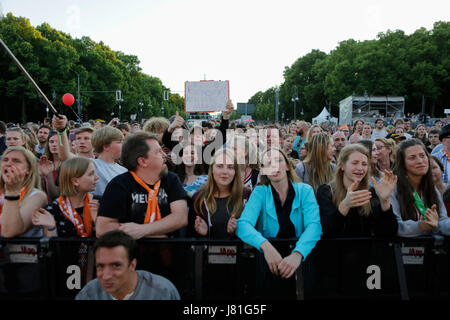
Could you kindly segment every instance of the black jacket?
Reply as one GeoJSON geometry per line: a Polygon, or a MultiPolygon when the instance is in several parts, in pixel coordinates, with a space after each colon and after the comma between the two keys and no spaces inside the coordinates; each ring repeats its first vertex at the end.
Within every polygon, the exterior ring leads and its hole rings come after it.
{"type": "Polygon", "coordinates": [[[319,187],[317,193],[317,200],[319,205],[323,235],[325,237],[391,237],[396,236],[398,227],[398,222],[392,210],[392,205],[387,211],[383,212],[381,206],[380,202],[373,187],[369,190],[372,194],[371,204],[372,210],[369,216],[363,216],[358,213],[358,208],[351,208],[346,216],[342,215],[332,201],[332,194],[330,184],[324,184],[319,187]]]}

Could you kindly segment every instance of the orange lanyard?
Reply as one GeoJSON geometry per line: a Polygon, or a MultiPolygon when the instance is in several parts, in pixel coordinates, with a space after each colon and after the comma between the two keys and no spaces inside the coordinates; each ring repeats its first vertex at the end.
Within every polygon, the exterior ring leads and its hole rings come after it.
{"type": "Polygon", "coordinates": [[[58,199],[58,203],[61,211],[67,220],[71,221],[74,225],[79,236],[84,238],[92,236],[92,228],[93,224],[89,204],[90,198],[90,194],[86,193],[83,210],[83,220],[80,216],[77,211],[73,209],[70,202],[69,197],[65,197],[61,196],[58,199]]]}
{"type": "Polygon", "coordinates": [[[147,204],[147,208],[145,217],[144,224],[148,224],[161,219],[161,216],[157,199],[157,195],[159,190],[160,182],[162,180],[158,180],[154,186],[153,190],[141,179],[137,176],[134,172],[130,171],[131,174],[137,183],[147,190],[148,194],[147,204]]]}
{"type": "Polygon", "coordinates": [[[447,158],[447,161],[450,162],[450,156],[446,151],[442,149],[443,152],[447,158]]]}

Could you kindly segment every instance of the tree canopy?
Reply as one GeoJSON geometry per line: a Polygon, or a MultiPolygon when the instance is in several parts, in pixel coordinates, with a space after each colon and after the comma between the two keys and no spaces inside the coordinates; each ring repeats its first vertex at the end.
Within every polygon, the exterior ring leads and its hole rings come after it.
{"type": "MultiPolygon", "coordinates": [[[[52,28],[47,22],[33,28],[28,19],[14,16],[9,12],[0,22],[0,36],[59,112],[63,113],[71,119],[76,119],[75,114],[62,104],[62,96],[66,93],[72,93],[77,100],[78,76],[80,81],[80,94],[84,120],[101,118],[110,119],[113,113],[116,118],[119,112],[119,104],[116,100],[115,90],[121,90],[123,100],[121,104],[121,119],[130,119],[130,114],[137,114],[139,119],[162,115],[169,116],[177,111],[184,116],[184,98],[177,94],[171,94],[169,100],[164,101],[164,90],[171,91],[165,87],[160,79],[142,72],[138,57],[118,51],[114,51],[101,41],[97,43],[88,37],[77,39],[52,28]],[[92,92],[94,91],[112,91],[110,92],[92,92]],[[139,112],[142,104],[142,114],[139,112]],[[53,91],[56,95],[53,100],[53,91]]],[[[4,50],[0,50],[0,119],[8,121],[40,121],[46,116],[45,105],[40,100],[35,90],[4,50]]],[[[71,108],[77,113],[77,101],[71,108]]]]}
{"type": "MultiPolygon", "coordinates": [[[[450,48],[450,22],[435,22],[432,30],[420,29],[409,35],[400,30],[379,33],[375,40],[357,41],[351,39],[340,42],[336,48],[327,54],[319,50],[313,50],[304,56],[299,58],[289,67],[284,68],[284,82],[280,85],[279,116],[284,113],[286,119],[294,119],[293,94],[296,86],[298,93],[296,111],[297,119],[305,119],[309,121],[325,107],[330,108],[332,115],[339,116],[339,101],[353,94],[362,96],[366,91],[369,96],[404,96],[406,105],[405,112],[416,113],[421,112],[422,96],[426,98],[427,112],[434,117],[443,117],[445,108],[450,108],[450,57],[448,53],[450,48]],[[303,109],[304,115],[299,114],[303,109]]],[[[258,92],[249,99],[249,103],[255,103],[254,120],[275,120],[275,88],[271,87],[264,92],[258,92]]]]}

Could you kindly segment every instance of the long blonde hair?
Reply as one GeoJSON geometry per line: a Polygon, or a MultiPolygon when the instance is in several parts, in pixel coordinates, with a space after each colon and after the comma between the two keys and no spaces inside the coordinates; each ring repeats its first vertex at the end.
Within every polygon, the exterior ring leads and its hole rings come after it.
{"type": "Polygon", "coordinates": [[[387,148],[391,151],[390,156],[390,160],[391,162],[395,162],[396,152],[396,148],[397,150],[396,144],[394,140],[389,138],[390,139],[382,138],[378,138],[374,140],[377,141],[379,141],[383,143],[386,148],[387,148]]]}
{"type": "Polygon", "coordinates": [[[304,162],[307,166],[309,177],[309,183],[313,188],[315,192],[320,185],[330,182],[333,178],[333,172],[330,159],[328,157],[328,148],[331,143],[331,138],[328,134],[324,133],[320,133],[312,137],[311,141],[309,141],[308,150],[308,154],[304,162]]]}
{"type": "Polygon", "coordinates": [[[203,202],[206,202],[208,210],[211,216],[217,211],[217,205],[214,194],[219,191],[213,175],[213,168],[219,156],[225,155],[233,159],[235,174],[234,178],[229,187],[231,193],[227,202],[227,212],[230,205],[233,204],[233,209],[231,213],[235,218],[239,218],[244,208],[243,197],[243,186],[239,166],[233,150],[226,148],[221,148],[215,152],[209,167],[207,183],[199,189],[194,203],[194,207],[197,212],[202,213],[203,202]]]}
{"type": "MultiPolygon", "coordinates": [[[[7,148],[3,154],[2,158],[6,156],[11,152],[16,151],[21,152],[24,156],[29,168],[30,173],[25,179],[22,186],[27,188],[26,196],[32,192],[34,188],[41,189],[41,179],[39,173],[36,157],[32,152],[25,148],[21,146],[13,146],[7,148]]],[[[0,186],[1,190],[4,190],[4,186],[5,184],[1,174],[0,175],[0,186]]]]}
{"type": "Polygon", "coordinates": [[[321,126],[317,124],[315,124],[311,126],[308,130],[307,135],[307,139],[306,141],[310,142],[312,139],[312,135],[313,129],[318,128],[319,128],[321,133],[323,133],[323,130],[321,126]]]}
{"type": "MultiPolygon", "coordinates": [[[[356,152],[358,152],[366,156],[369,165],[370,158],[368,150],[363,146],[359,144],[351,144],[344,147],[341,151],[338,158],[336,170],[333,181],[332,180],[330,184],[332,192],[332,201],[337,208],[347,195],[347,189],[344,184],[344,171],[343,167],[349,159],[350,155],[356,152]]],[[[367,172],[361,181],[360,181],[356,190],[368,190],[369,184],[369,166],[367,172]]],[[[369,203],[361,207],[358,211],[360,215],[367,216],[371,213],[371,206],[370,201],[369,203]]]]}

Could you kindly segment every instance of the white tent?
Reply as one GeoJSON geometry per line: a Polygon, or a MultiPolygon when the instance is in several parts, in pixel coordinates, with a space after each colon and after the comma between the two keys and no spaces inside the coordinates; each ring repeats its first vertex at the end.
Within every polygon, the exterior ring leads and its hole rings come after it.
{"type": "Polygon", "coordinates": [[[312,124],[319,124],[326,121],[331,122],[337,123],[338,119],[334,117],[333,118],[325,107],[324,107],[320,114],[316,117],[312,119],[312,124]]]}

